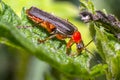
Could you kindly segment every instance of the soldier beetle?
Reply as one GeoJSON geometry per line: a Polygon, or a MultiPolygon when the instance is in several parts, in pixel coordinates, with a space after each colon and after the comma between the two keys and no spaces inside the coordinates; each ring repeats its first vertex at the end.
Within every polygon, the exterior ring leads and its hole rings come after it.
{"type": "Polygon", "coordinates": [[[66,54],[69,54],[69,50],[74,43],[76,43],[77,48],[77,52],[79,53],[84,49],[85,49],[86,46],[87,46],[93,41],[91,41],[85,46],[84,45],[82,39],[81,34],[78,30],[77,27],[76,27],[71,23],[68,21],[57,17],[52,15],[53,14],[50,14],[46,12],[35,7],[31,7],[31,8],[26,10],[26,15],[27,13],[28,18],[39,25],[40,25],[48,31],[48,32],[52,35],[47,38],[43,40],[38,39],[39,42],[43,42],[52,38],[56,37],[58,39],[63,40],[67,38],[71,38],[70,39],[67,44],[66,49],[67,47],[66,52],[66,54]]]}

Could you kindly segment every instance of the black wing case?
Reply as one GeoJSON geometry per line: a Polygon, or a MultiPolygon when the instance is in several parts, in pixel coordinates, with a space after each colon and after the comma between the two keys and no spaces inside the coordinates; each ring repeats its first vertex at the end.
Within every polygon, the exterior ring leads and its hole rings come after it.
{"type": "Polygon", "coordinates": [[[78,29],[71,23],[66,20],[53,16],[53,15],[43,11],[35,7],[31,7],[28,12],[28,14],[29,14],[36,17],[48,22],[54,25],[59,33],[66,35],[67,34],[68,35],[72,35],[74,32],[75,31],[78,29]]]}

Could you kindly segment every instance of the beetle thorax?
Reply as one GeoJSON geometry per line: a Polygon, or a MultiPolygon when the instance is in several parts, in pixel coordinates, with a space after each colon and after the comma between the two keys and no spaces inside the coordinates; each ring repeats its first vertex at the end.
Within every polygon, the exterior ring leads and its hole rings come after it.
{"type": "Polygon", "coordinates": [[[75,31],[72,36],[73,41],[76,43],[80,43],[82,41],[81,34],[79,31],[75,31]]]}

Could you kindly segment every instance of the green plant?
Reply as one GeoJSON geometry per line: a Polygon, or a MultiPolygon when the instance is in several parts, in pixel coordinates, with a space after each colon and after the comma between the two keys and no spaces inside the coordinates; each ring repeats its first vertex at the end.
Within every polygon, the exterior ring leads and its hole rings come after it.
{"type": "MultiPolygon", "coordinates": [[[[90,23],[90,31],[92,35],[92,37],[95,37],[95,44],[97,48],[98,52],[102,58],[103,62],[95,65],[91,67],[90,64],[91,57],[95,57],[84,52],[82,52],[82,55],[75,57],[71,57],[66,55],[65,52],[66,47],[65,42],[62,42],[58,40],[54,39],[47,41],[43,44],[39,44],[37,43],[37,39],[40,38],[42,39],[48,36],[49,35],[44,29],[40,28],[39,28],[28,20],[26,16],[25,9],[23,8],[21,16],[21,18],[19,18],[13,10],[7,5],[3,2],[1,1],[2,8],[0,12],[0,43],[4,43],[5,44],[16,48],[20,50],[23,50],[27,52],[46,62],[59,71],[66,75],[70,77],[83,79],[88,80],[88,79],[95,80],[96,77],[106,74],[108,80],[112,79],[113,77],[115,80],[119,80],[119,67],[120,67],[119,63],[120,51],[119,46],[120,48],[120,42],[111,34],[105,31],[103,27],[99,25],[97,26],[94,24],[95,22],[90,23]],[[23,28],[26,27],[28,28],[23,28]],[[87,78],[86,76],[87,74],[87,78]]],[[[87,9],[93,12],[94,14],[94,7],[92,4],[92,2],[84,0],[80,0],[83,4],[85,9],[87,9]],[[87,8],[86,6],[87,4],[87,8]]]]}

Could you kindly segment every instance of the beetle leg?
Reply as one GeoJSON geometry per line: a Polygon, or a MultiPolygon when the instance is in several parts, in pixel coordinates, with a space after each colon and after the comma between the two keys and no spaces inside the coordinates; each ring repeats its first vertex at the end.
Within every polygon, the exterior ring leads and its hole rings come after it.
{"type": "Polygon", "coordinates": [[[72,39],[72,37],[67,44],[66,50],[66,54],[69,54],[71,49],[71,47],[74,43],[72,39]]]}
{"type": "Polygon", "coordinates": [[[25,28],[23,29],[30,28],[33,26],[16,26],[18,29],[25,28]]]}
{"type": "Polygon", "coordinates": [[[43,40],[38,39],[38,43],[39,41],[41,43],[46,41],[47,40],[54,38],[56,35],[57,34],[54,34],[48,37],[43,40]]]}
{"type": "Polygon", "coordinates": [[[60,40],[64,40],[66,37],[60,34],[56,34],[56,38],[60,40]]]}

